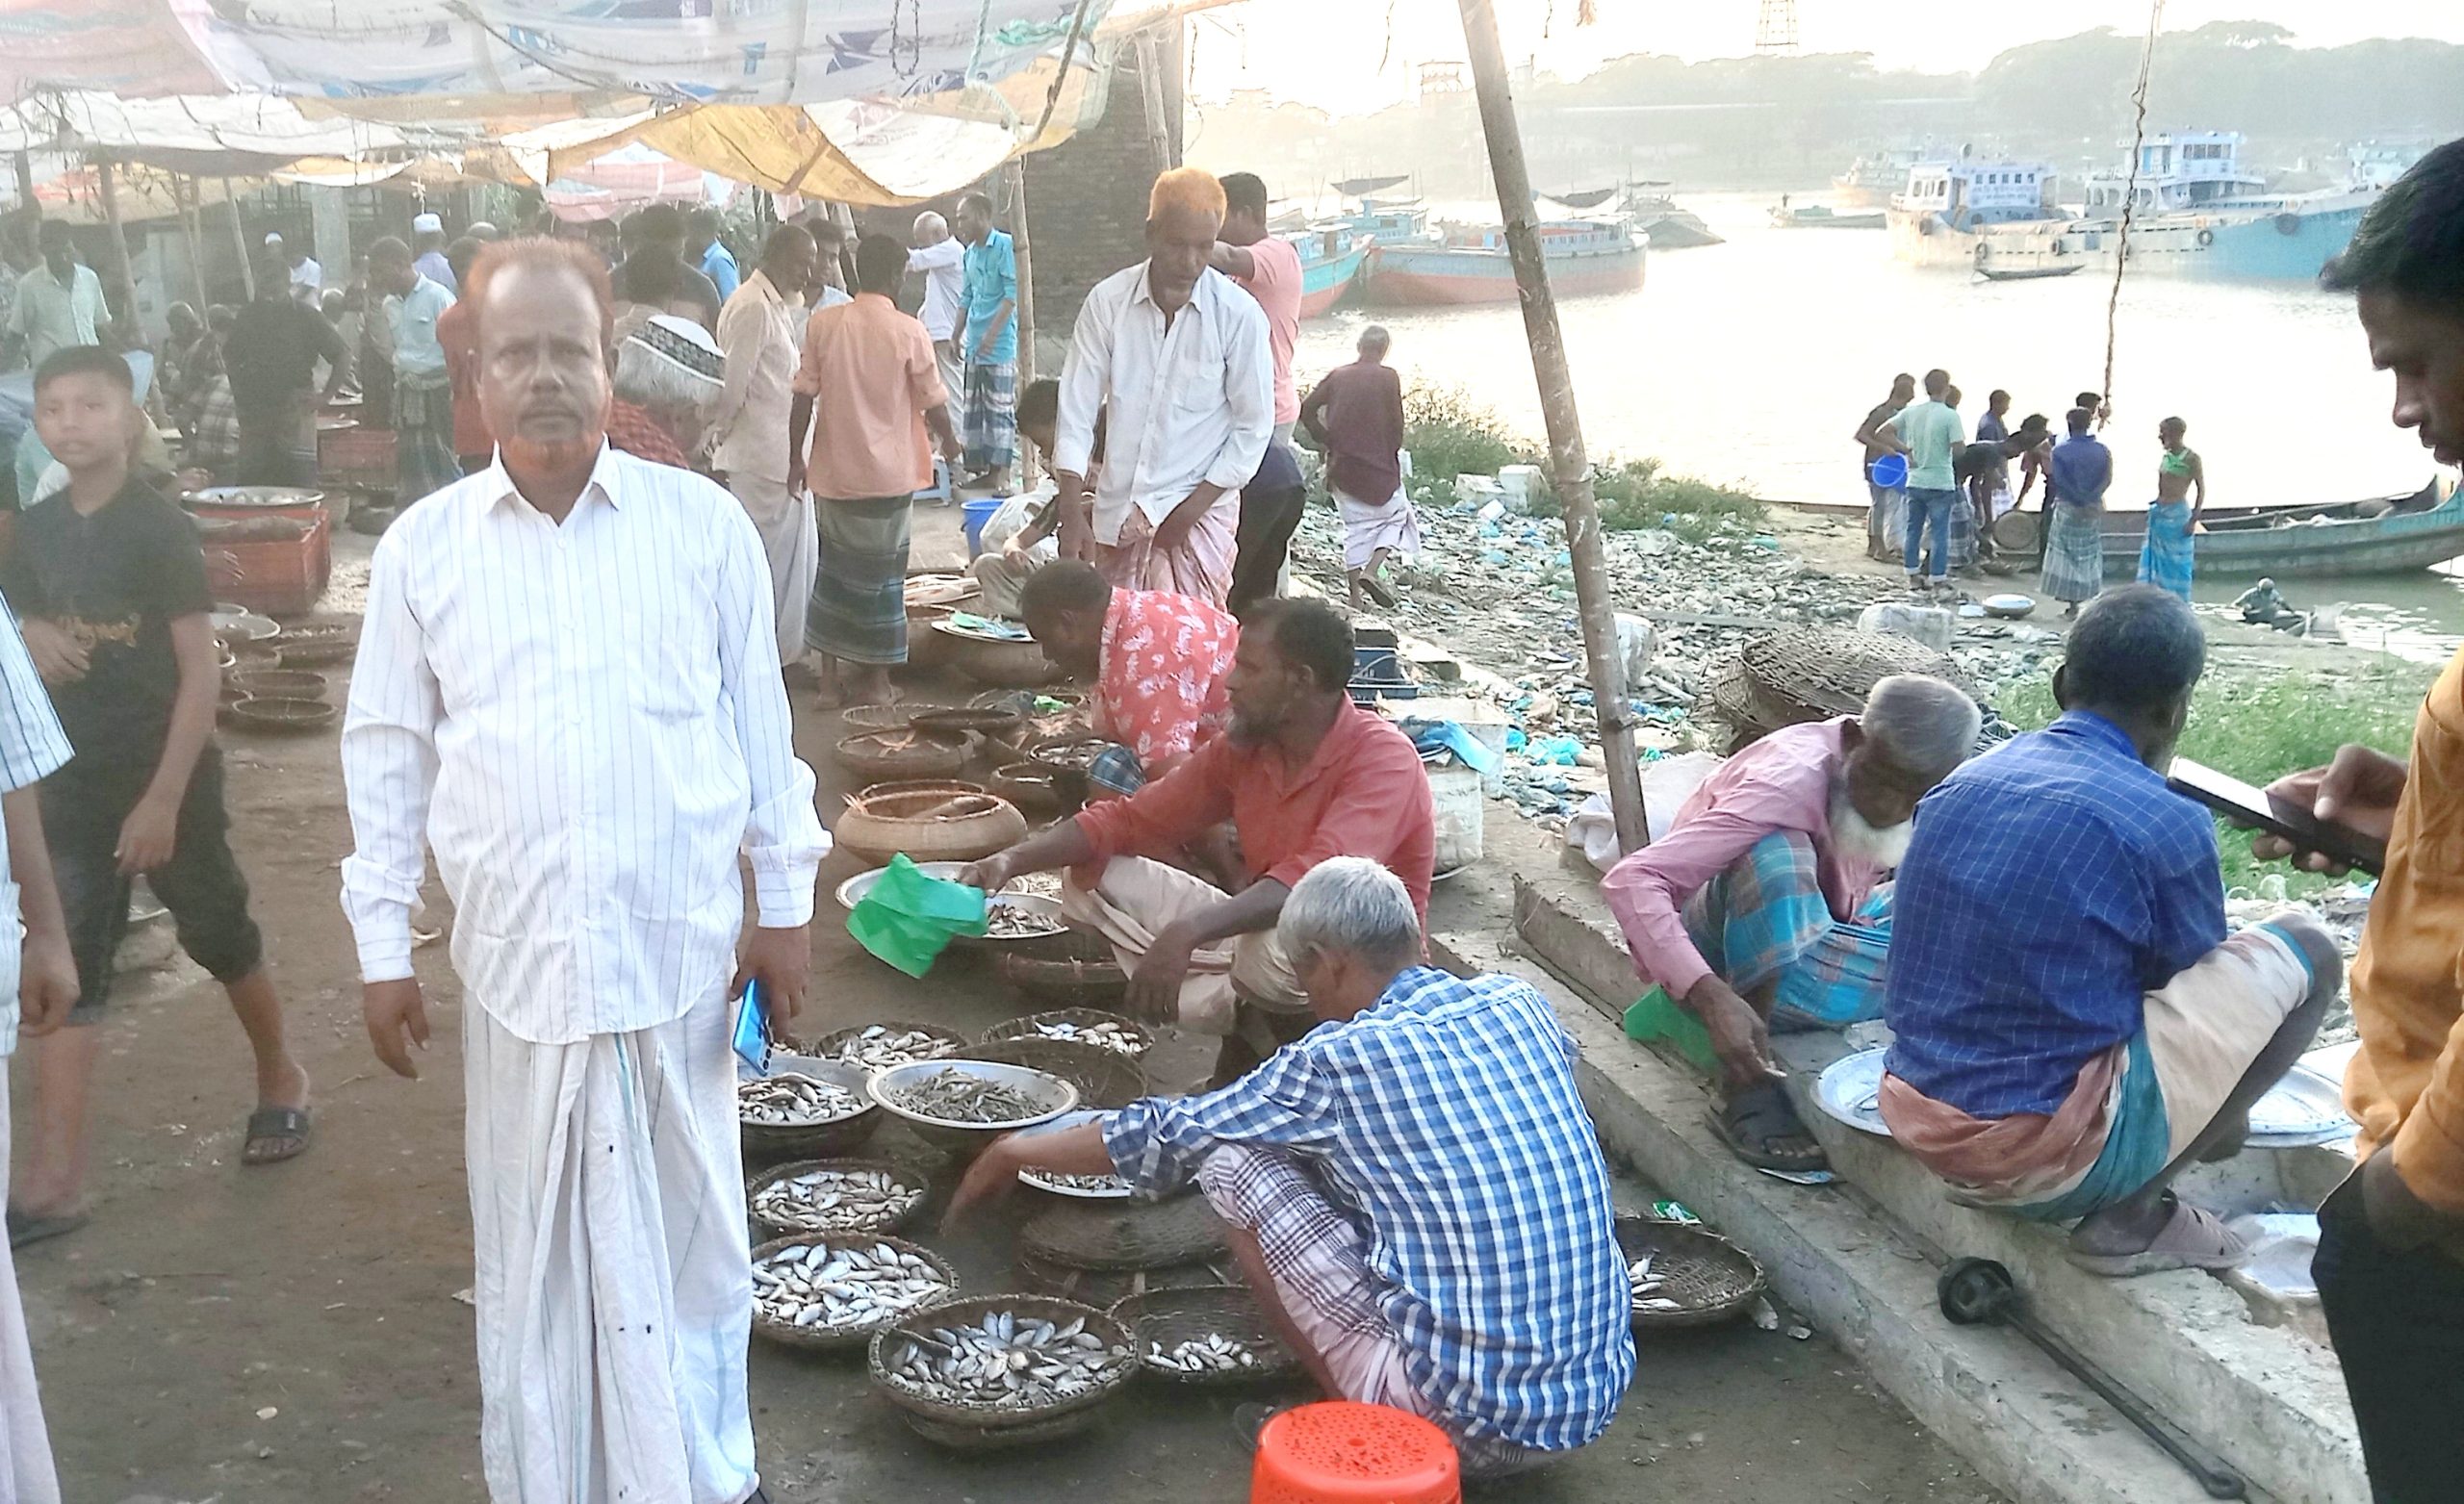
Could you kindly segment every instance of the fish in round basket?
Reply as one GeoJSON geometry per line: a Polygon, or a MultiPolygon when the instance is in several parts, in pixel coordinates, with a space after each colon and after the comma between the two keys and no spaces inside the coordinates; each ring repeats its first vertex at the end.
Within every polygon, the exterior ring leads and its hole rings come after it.
{"type": "Polygon", "coordinates": [[[739,1121],[765,1126],[795,1126],[817,1125],[855,1115],[868,1106],[859,1095],[836,1084],[790,1072],[779,1072],[765,1078],[739,1082],[738,1090],[739,1121]]]}
{"type": "Polygon", "coordinates": [[[753,1262],[752,1273],[756,1315],[777,1326],[825,1334],[836,1329],[859,1331],[874,1328],[947,1295],[955,1287],[945,1272],[924,1258],[889,1244],[832,1246],[817,1242],[792,1242],[753,1262]]]}
{"type": "Polygon", "coordinates": [[[888,1378],[923,1397],[944,1403],[1025,1410],[1039,1409],[1094,1389],[1132,1355],[1089,1330],[1083,1316],[1063,1324],[997,1310],[971,1323],[903,1333],[905,1346],[894,1356],[885,1352],[884,1371],[888,1378]]]}

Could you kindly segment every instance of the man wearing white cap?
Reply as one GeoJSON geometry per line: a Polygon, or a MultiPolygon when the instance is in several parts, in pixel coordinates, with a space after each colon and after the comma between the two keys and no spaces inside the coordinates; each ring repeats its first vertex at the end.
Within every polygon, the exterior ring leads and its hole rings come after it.
{"type": "Polygon", "coordinates": [[[321,293],[321,267],[303,250],[288,250],[284,237],[277,232],[269,232],[263,241],[269,256],[280,259],[288,268],[289,287],[294,297],[309,307],[319,306],[321,293]]]}
{"type": "Polygon", "coordinates": [[[417,269],[407,245],[391,236],[373,242],[369,253],[370,288],[384,295],[384,314],[393,337],[398,478],[397,500],[404,506],[460,478],[461,469],[453,439],[451,387],[447,354],[438,333],[439,319],[456,301],[453,293],[417,269]]]}
{"type": "Polygon", "coordinates": [[[461,293],[458,282],[445,254],[447,240],[440,216],[434,213],[420,213],[412,219],[414,265],[418,274],[440,285],[445,291],[457,296],[461,293]]]}

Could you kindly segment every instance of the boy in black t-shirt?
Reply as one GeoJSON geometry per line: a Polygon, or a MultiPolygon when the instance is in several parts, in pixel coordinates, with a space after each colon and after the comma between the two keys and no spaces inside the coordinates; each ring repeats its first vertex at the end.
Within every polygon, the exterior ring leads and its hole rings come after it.
{"type": "Polygon", "coordinates": [[[13,1247],[82,1225],[87,1145],[85,1102],[116,949],[125,930],[132,879],[141,873],[172,915],[181,946],[224,986],[255,1054],[260,1106],[247,1123],[244,1162],[259,1164],[292,1157],[306,1147],[308,1079],[286,1046],[281,1007],[264,966],[262,938],[248,912],[246,883],[228,847],[220,761],[211,736],[219,688],[207,577],[193,523],[129,472],[139,414],[126,363],[91,345],[60,350],[37,371],[35,425],[71,484],[23,514],[0,579],[75,752],[70,762],[41,785],[41,809],[79,975],[81,994],[63,1030],[29,1044],[35,1083],[27,1164],[16,1178],[7,1219],[13,1247]]]}

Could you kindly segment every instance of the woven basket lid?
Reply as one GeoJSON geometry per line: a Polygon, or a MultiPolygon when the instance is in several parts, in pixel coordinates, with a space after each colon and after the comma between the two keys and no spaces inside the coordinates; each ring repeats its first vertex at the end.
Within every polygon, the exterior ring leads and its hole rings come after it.
{"type": "Polygon", "coordinates": [[[1806,707],[1821,717],[1857,713],[1877,681],[1895,675],[1922,675],[1937,677],[1973,694],[1973,688],[1953,659],[1900,634],[1827,626],[1784,629],[1748,642],[1740,650],[1740,659],[1763,701],[1806,707]]]}
{"type": "Polygon", "coordinates": [[[1152,1268],[1204,1261],[1224,1252],[1223,1225],[1202,1196],[1183,1195],[1160,1202],[1064,1203],[1035,1213],[1019,1231],[1020,1249],[1049,1262],[1089,1269],[1122,1270],[1152,1268]]]}

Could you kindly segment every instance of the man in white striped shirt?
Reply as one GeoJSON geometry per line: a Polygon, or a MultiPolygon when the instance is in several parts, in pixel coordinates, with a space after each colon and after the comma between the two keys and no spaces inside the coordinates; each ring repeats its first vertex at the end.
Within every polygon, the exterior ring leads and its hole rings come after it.
{"type": "Polygon", "coordinates": [[[712,482],[607,448],[610,300],[604,268],[571,244],[535,239],[491,245],[474,269],[481,407],[499,443],[497,463],[408,509],[377,547],[342,750],[357,851],[344,865],[344,900],[360,946],[367,1023],[379,1058],[405,1077],[429,1037],[409,931],[429,846],[455,907],[452,959],[467,987],[462,1023],[485,1476],[495,1504],[736,1504],[759,1496],[744,1375],[751,1292],[731,1046],[732,1000],[753,979],[783,1028],[806,985],[815,869],[830,844],[813,808],[814,777],[793,754],[762,542],[743,508],[712,482]],[[740,852],[754,870],[758,916],[739,963],[740,852]]]}

